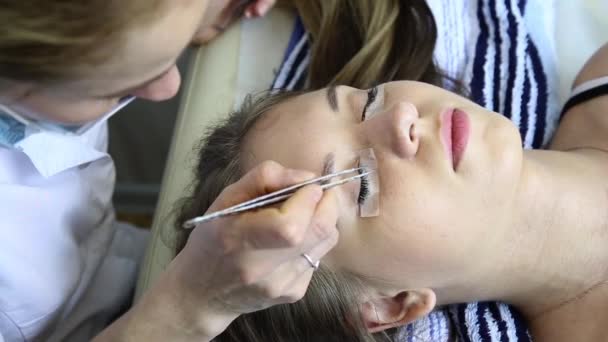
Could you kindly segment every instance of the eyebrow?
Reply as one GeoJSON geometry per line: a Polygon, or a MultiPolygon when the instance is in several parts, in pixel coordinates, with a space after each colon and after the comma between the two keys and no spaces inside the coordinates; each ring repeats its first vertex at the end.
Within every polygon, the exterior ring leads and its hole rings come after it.
{"type": "Polygon", "coordinates": [[[156,76],[146,81],[141,83],[138,85],[127,88],[120,91],[117,91],[107,95],[101,96],[104,97],[120,97],[128,95],[134,92],[140,88],[144,87],[158,80],[166,75],[175,65],[175,63],[174,63],[165,70],[156,76]]]}
{"type": "Polygon", "coordinates": [[[339,105],[337,97],[336,85],[331,85],[327,88],[326,92],[327,100],[331,109],[335,112],[339,112],[339,105]]]}

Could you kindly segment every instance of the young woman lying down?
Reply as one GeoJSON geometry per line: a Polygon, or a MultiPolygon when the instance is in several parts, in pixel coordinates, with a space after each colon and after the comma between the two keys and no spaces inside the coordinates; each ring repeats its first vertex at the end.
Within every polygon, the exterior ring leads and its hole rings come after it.
{"type": "MultiPolygon", "coordinates": [[[[324,193],[336,202],[339,237],[336,247],[323,257],[302,300],[239,316],[217,341],[388,341],[394,329],[431,313],[436,308],[464,302],[495,300],[512,304],[523,313],[535,341],[599,341],[608,339],[608,238],[608,95],[608,45],[592,57],[577,77],[574,92],[548,150],[523,150],[519,131],[511,121],[460,96],[432,85],[412,81],[390,82],[367,90],[338,85],[313,92],[265,94],[249,100],[203,140],[193,194],[183,208],[181,221],[204,213],[220,192],[254,166],[270,160],[291,168],[309,170],[318,175],[361,165],[375,171],[372,175],[324,193]]],[[[315,250],[301,251],[316,260],[315,250]]],[[[292,285],[276,283],[276,287],[292,285]]]]}

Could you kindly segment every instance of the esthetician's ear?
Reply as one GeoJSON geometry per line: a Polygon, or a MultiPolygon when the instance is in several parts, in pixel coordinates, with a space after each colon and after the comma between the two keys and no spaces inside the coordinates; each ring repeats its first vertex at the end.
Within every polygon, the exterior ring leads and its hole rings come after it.
{"type": "Polygon", "coordinates": [[[392,297],[379,297],[371,299],[362,304],[361,313],[364,321],[369,332],[373,333],[401,326],[416,320],[430,313],[436,305],[436,297],[434,292],[429,289],[419,289],[421,290],[403,291],[392,297]]]}

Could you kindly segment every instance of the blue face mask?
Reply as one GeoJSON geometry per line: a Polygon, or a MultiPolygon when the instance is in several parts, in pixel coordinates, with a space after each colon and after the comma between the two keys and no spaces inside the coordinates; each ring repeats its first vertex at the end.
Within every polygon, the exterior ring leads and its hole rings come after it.
{"type": "Polygon", "coordinates": [[[82,135],[98,123],[105,120],[123,108],[134,100],[135,96],[128,96],[119,100],[118,104],[108,112],[98,119],[88,123],[80,125],[66,125],[29,119],[24,117],[5,105],[0,104],[0,146],[9,147],[13,147],[29,135],[39,132],[49,132],[55,134],[74,136],[82,135]]]}

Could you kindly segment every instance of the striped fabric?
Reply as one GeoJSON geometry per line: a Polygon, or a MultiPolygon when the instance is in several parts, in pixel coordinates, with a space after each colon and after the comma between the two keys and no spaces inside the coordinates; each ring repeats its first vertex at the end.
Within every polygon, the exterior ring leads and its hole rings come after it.
{"type": "Polygon", "coordinates": [[[454,335],[451,328],[451,324],[448,310],[438,310],[433,312],[426,317],[410,324],[399,330],[394,338],[395,341],[402,342],[441,341],[453,341],[453,339],[450,340],[450,336],[454,335]]]}
{"type": "Polygon", "coordinates": [[[544,67],[538,47],[531,38],[525,18],[528,0],[479,0],[476,14],[480,29],[472,64],[472,77],[469,83],[473,101],[491,110],[502,114],[511,119],[519,128],[525,148],[541,148],[547,144],[554,131],[559,118],[559,111],[549,112],[550,108],[556,108],[550,100],[557,93],[557,89],[549,89],[548,75],[544,67]]]}
{"type": "MultiPolygon", "coordinates": [[[[557,85],[549,87],[555,82],[552,65],[553,61],[546,46],[536,44],[545,42],[534,41],[532,29],[541,30],[546,27],[536,27],[539,13],[525,13],[531,6],[537,10],[546,4],[546,0],[464,0],[457,16],[461,18],[463,13],[471,13],[466,20],[454,21],[450,8],[456,8],[451,0],[428,0],[438,23],[438,49],[451,50],[436,52],[436,62],[449,75],[461,75],[460,80],[468,85],[472,100],[485,107],[508,117],[519,127],[524,148],[542,148],[548,143],[559,121],[560,115],[558,108],[557,85]],[[458,61],[447,61],[445,55],[463,57],[458,61]],[[466,69],[454,71],[454,65],[466,69]],[[451,51],[460,44],[462,50],[451,51]],[[530,24],[529,16],[535,20],[534,25],[530,24]],[[469,27],[449,27],[458,24],[469,27]],[[440,37],[451,37],[452,41],[444,38],[442,42],[440,37]]],[[[488,302],[454,305],[434,313],[401,329],[395,340],[407,342],[428,341],[498,342],[532,341],[523,319],[514,309],[503,303],[488,302]]],[[[273,89],[297,90],[305,87],[310,57],[310,41],[302,23],[298,18],[282,64],[272,85],[273,89]]]]}
{"type": "Polygon", "coordinates": [[[295,90],[304,88],[307,74],[308,67],[310,62],[310,46],[309,37],[305,30],[301,20],[298,16],[295,22],[295,26],[286,51],[285,57],[272,85],[271,89],[295,90]]]}
{"type": "Polygon", "coordinates": [[[524,342],[532,341],[531,337],[528,331],[523,317],[510,307],[504,303],[492,302],[485,302],[483,303],[473,303],[458,305],[452,305],[447,310],[451,324],[456,335],[457,341],[468,342],[511,342],[515,341],[524,342]]]}

